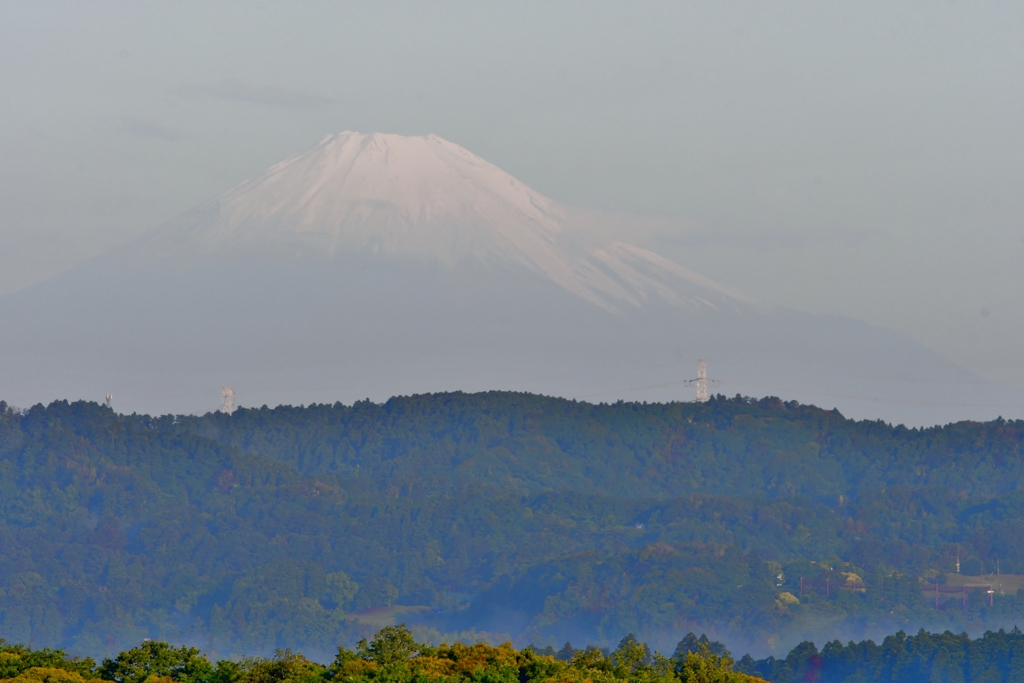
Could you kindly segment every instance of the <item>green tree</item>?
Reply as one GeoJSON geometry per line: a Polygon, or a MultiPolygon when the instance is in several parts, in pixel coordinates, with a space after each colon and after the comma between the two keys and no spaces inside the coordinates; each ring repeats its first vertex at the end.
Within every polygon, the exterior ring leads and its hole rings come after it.
{"type": "Polygon", "coordinates": [[[339,606],[346,606],[353,599],[358,591],[358,584],[351,580],[349,576],[342,571],[331,573],[326,575],[325,580],[328,592],[329,598],[339,606]]]}
{"type": "Polygon", "coordinates": [[[700,643],[696,652],[687,653],[677,672],[677,676],[681,683],[730,683],[748,680],[746,676],[732,671],[733,661],[729,655],[719,655],[712,652],[706,644],[700,643]]]}
{"type": "Polygon", "coordinates": [[[357,644],[356,654],[361,658],[375,663],[386,668],[405,663],[415,655],[424,651],[427,647],[416,642],[404,623],[396,626],[389,626],[382,629],[375,635],[372,641],[361,639],[357,644]]]}
{"type": "Polygon", "coordinates": [[[26,671],[34,668],[50,670],[59,669],[75,672],[86,678],[94,677],[95,661],[91,658],[70,658],[65,651],[46,648],[35,650],[22,645],[12,645],[0,637],[0,679],[7,679],[14,678],[26,671]]]}
{"type": "Polygon", "coordinates": [[[571,661],[572,667],[582,670],[591,670],[612,671],[614,667],[613,661],[600,649],[594,646],[589,646],[584,649],[577,649],[573,655],[571,661]]]}
{"type": "Polygon", "coordinates": [[[165,642],[148,640],[137,647],[121,653],[114,659],[104,659],[98,671],[102,678],[120,683],[141,683],[150,677],[167,677],[183,683],[206,683],[213,679],[214,668],[197,648],[183,646],[175,648],[165,642]]]}
{"type": "Polygon", "coordinates": [[[277,650],[273,658],[247,658],[240,663],[236,674],[232,679],[232,683],[321,683],[329,670],[325,667],[309,660],[305,656],[286,650],[277,650]]]}
{"type": "Polygon", "coordinates": [[[622,669],[627,674],[634,672],[639,667],[651,664],[651,653],[646,643],[639,642],[633,634],[629,633],[620,642],[612,656],[617,670],[622,669]]]}

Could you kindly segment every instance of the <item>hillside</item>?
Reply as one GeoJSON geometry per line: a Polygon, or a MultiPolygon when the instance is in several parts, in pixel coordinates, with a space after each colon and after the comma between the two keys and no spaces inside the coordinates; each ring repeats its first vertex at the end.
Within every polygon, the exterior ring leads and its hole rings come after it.
{"type": "Polygon", "coordinates": [[[106,654],[148,637],[201,643],[220,652],[268,653],[281,646],[323,654],[376,630],[365,611],[397,604],[432,608],[406,612],[419,633],[487,632],[488,639],[558,645],[565,640],[613,644],[630,631],[665,650],[689,630],[706,630],[738,651],[769,652],[810,637],[860,637],[921,627],[967,629],[1008,627],[1024,616],[1024,596],[1004,590],[989,605],[984,594],[940,586],[938,606],[929,586],[946,583],[959,553],[962,574],[1024,574],[1024,496],[1020,491],[1024,422],[962,423],[924,430],[852,421],[835,412],[775,399],[715,398],[705,404],[589,404],[519,393],[413,395],[385,402],[251,409],[199,417],[120,415],[96,404],[58,402],[17,413],[4,406],[0,414],[0,638],[106,654]]]}

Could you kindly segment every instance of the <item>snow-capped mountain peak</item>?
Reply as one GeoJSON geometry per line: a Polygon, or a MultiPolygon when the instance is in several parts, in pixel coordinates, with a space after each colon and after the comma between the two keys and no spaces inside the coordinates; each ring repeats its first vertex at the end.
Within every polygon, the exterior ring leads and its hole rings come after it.
{"type": "Polygon", "coordinates": [[[348,131],[325,137],[311,149],[279,163],[145,237],[127,250],[134,255],[197,258],[249,254],[337,259],[355,256],[372,256],[390,260],[428,262],[449,269],[466,262],[523,269],[546,278],[598,306],[613,311],[645,306],[654,299],[681,306],[747,307],[751,300],[641,248],[624,244],[596,244],[581,236],[574,211],[536,192],[501,169],[453,143],[433,135],[418,137],[348,131]]]}

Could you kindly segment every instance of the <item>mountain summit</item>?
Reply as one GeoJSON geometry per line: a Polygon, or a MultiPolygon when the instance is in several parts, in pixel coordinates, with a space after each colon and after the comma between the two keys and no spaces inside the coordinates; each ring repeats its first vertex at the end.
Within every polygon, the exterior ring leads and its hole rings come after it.
{"type": "Polygon", "coordinates": [[[528,188],[508,174],[461,147],[435,136],[411,137],[390,134],[345,132],[325,137],[311,149],[275,165],[167,226],[147,241],[159,243],[164,238],[185,238],[189,249],[202,254],[221,254],[244,249],[258,250],[288,248],[301,253],[313,252],[330,257],[346,254],[367,254],[436,261],[449,267],[468,257],[485,262],[511,260],[524,264],[547,263],[552,257],[559,234],[563,231],[567,212],[553,201],[528,188]]]}
{"type": "Polygon", "coordinates": [[[748,296],[718,284],[635,245],[616,242],[596,244],[581,226],[580,213],[539,194],[507,173],[460,146],[433,135],[416,137],[376,133],[367,135],[349,131],[325,137],[312,149],[282,162],[146,236],[125,250],[125,255],[182,258],[265,256],[342,260],[357,257],[374,257],[396,262],[434,264],[450,270],[464,264],[521,269],[542,276],[594,304],[611,311],[643,306],[654,298],[677,306],[742,308],[755,305],[748,296]]]}

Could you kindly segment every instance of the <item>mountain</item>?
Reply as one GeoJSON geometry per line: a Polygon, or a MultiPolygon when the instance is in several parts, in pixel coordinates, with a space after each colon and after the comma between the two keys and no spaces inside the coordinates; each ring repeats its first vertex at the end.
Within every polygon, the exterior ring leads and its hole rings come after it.
{"type": "Polygon", "coordinates": [[[543,196],[462,147],[438,138],[344,132],[330,137],[129,244],[36,287],[0,299],[0,386],[8,400],[23,405],[59,397],[98,397],[110,391],[121,408],[159,412],[194,412],[217,407],[221,385],[234,386],[243,405],[322,402],[446,390],[508,389],[595,400],[672,400],[694,395],[684,382],[695,375],[696,359],[706,357],[723,393],[780,396],[839,406],[848,414],[921,424],[964,418],[992,418],[1021,398],[982,381],[900,335],[852,320],[802,314],[765,304],[630,243],[603,239],[585,214],[543,196]],[[984,399],[964,400],[965,388],[984,399]]]}
{"type": "Polygon", "coordinates": [[[574,212],[537,193],[500,169],[459,146],[433,135],[421,137],[346,132],[325,138],[311,150],[280,163],[122,250],[125,257],[184,260],[206,258],[273,257],[340,260],[365,255],[392,262],[429,264],[450,270],[464,264],[520,270],[543,278],[608,311],[619,312],[623,306],[641,308],[654,298],[677,306],[743,308],[755,305],[752,299],[630,244],[580,245],[587,236],[573,227],[574,212]]]}

